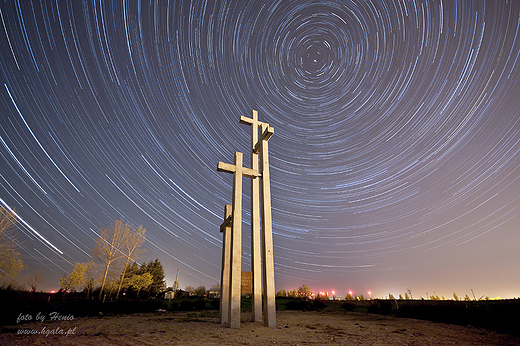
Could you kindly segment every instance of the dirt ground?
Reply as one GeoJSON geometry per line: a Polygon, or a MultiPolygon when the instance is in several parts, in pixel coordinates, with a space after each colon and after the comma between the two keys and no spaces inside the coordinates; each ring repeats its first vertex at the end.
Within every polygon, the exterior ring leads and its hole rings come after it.
{"type": "Polygon", "coordinates": [[[290,311],[281,311],[277,313],[277,328],[269,328],[258,322],[247,322],[249,314],[242,314],[243,322],[240,329],[232,329],[218,323],[218,312],[162,312],[143,314],[82,318],[66,316],[68,320],[24,323],[3,328],[0,338],[0,345],[127,345],[131,346],[158,345],[325,345],[329,344],[352,345],[496,345],[520,345],[520,338],[483,329],[435,323],[426,321],[349,312],[343,313],[329,313],[290,311]]]}

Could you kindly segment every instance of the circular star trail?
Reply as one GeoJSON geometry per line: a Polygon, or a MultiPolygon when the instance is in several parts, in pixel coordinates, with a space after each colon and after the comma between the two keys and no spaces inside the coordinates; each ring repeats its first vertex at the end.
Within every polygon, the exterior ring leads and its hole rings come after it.
{"type": "MultiPolygon", "coordinates": [[[[270,145],[276,288],[293,289],[306,282],[315,290],[371,289],[374,294],[401,293],[407,288],[451,292],[478,288],[482,293],[508,295],[520,282],[512,276],[520,261],[516,249],[520,216],[520,99],[520,3],[516,1],[174,1],[165,2],[105,1],[12,1],[1,4],[0,109],[0,194],[2,206],[15,209],[22,221],[18,228],[20,249],[27,267],[45,269],[47,287],[56,287],[61,274],[71,271],[74,263],[89,261],[98,230],[119,219],[147,228],[147,259],[160,258],[170,286],[177,268],[181,268],[181,286],[218,283],[222,239],[219,230],[225,204],[231,202],[232,176],[215,171],[218,160],[231,163],[235,151],[244,152],[245,164],[249,165],[250,128],[238,123],[239,117],[258,109],[260,119],[276,129],[270,145]],[[474,279],[479,274],[492,280],[474,279]]],[[[244,232],[244,270],[248,270],[250,245],[248,231],[244,232]]],[[[249,182],[245,181],[244,222],[249,221],[249,182]]]]}

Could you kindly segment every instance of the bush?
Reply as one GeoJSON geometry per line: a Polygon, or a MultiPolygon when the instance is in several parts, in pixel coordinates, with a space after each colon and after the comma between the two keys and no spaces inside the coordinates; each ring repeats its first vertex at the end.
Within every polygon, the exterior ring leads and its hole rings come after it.
{"type": "Polygon", "coordinates": [[[342,309],[346,311],[353,311],[357,308],[356,307],[355,305],[351,303],[346,302],[341,305],[341,309],[342,309]]]}

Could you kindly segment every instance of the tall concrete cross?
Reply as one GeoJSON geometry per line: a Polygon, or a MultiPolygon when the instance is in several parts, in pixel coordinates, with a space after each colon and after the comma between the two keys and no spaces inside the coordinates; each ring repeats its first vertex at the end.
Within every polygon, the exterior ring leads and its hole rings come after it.
{"type": "Polygon", "coordinates": [[[230,277],[230,291],[229,314],[229,326],[232,328],[239,328],[241,320],[240,315],[241,283],[241,244],[242,240],[241,227],[242,220],[241,216],[242,208],[242,177],[245,176],[253,179],[259,176],[258,171],[248,168],[242,166],[243,162],[243,154],[240,152],[235,152],[234,165],[221,162],[218,163],[217,171],[232,173],[233,177],[232,220],[232,235],[230,277]]]}
{"type": "Polygon", "coordinates": [[[272,236],[272,224],[271,205],[270,180],[268,154],[268,140],[274,133],[274,129],[265,123],[261,125],[261,135],[254,147],[255,152],[260,152],[260,169],[262,180],[261,186],[262,204],[262,223],[263,247],[262,251],[263,257],[263,305],[264,303],[263,316],[264,324],[269,327],[276,327],[276,311],[275,296],[274,273],[273,245],[272,236]]]}
{"type": "Polygon", "coordinates": [[[230,263],[231,255],[232,221],[232,205],[226,203],[224,210],[224,221],[220,227],[220,230],[223,234],[222,265],[221,272],[221,286],[220,309],[220,323],[225,324],[229,324],[229,309],[230,287],[230,263]]]}
{"type": "MultiPolygon", "coordinates": [[[[261,251],[260,215],[260,196],[259,183],[256,179],[251,181],[251,253],[252,287],[253,294],[252,305],[252,321],[262,321],[262,296],[261,251]]],[[[258,121],[258,111],[252,110],[252,118],[248,118],[244,116],[240,116],[240,123],[252,126],[251,127],[251,168],[255,170],[259,169],[258,154],[255,150],[255,146],[258,141],[258,131],[263,122],[258,121]]]]}

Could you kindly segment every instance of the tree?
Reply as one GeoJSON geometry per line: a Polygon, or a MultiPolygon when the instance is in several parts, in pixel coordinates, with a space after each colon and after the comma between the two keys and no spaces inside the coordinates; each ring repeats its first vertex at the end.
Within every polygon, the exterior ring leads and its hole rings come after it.
{"type": "Polygon", "coordinates": [[[455,301],[458,301],[459,299],[458,295],[454,292],[453,291],[453,296],[455,301]]]}
{"type": "Polygon", "coordinates": [[[403,300],[404,299],[402,295],[403,294],[399,294],[399,300],[403,300]]]}
{"type": "Polygon", "coordinates": [[[407,291],[405,294],[405,300],[410,300],[410,297],[407,291]]]}
{"type": "Polygon", "coordinates": [[[150,261],[145,266],[144,262],[139,271],[139,274],[146,272],[148,272],[152,275],[153,279],[152,284],[148,288],[148,295],[156,295],[166,290],[166,285],[165,278],[164,269],[162,265],[158,259],[153,260],[155,261],[150,261]]]}
{"type": "Polygon", "coordinates": [[[116,299],[118,299],[120,291],[122,287],[125,277],[129,263],[134,262],[145,250],[141,248],[145,241],[145,229],[140,225],[136,231],[130,224],[125,224],[124,229],[125,235],[122,246],[122,250],[124,257],[125,262],[119,283],[118,290],[117,289],[116,299]]]}
{"type": "Polygon", "coordinates": [[[99,260],[104,267],[104,270],[101,287],[99,295],[99,299],[101,299],[110,267],[116,261],[123,257],[123,256],[120,250],[124,243],[125,238],[123,221],[117,220],[107,229],[101,229],[96,245],[92,250],[94,257],[99,260]]]}
{"type": "Polygon", "coordinates": [[[87,267],[85,273],[85,284],[84,289],[86,290],[87,296],[87,301],[89,298],[90,292],[93,290],[95,282],[96,272],[96,268],[95,264],[93,261],[89,262],[88,261],[87,267]]]}
{"type": "Polygon", "coordinates": [[[205,295],[206,293],[206,287],[203,285],[202,285],[198,287],[193,291],[193,293],[196,297],[197,296],[201,297],[205,295]]]}
{"type": "Polygon", "coordinates": [[[395,300],[395,298],[390,292],[389,294],[389,299],[391,300],[395,300]]]}
{"type": "Polygon", "coordinates": [[[186,286],[185,289],[185,291],[189,293],[190,295],[194,292],[194,288],[191,286],[186,286]]]}
{"type": "Polygon", "coordinates": [[[16,214],[16,211],[0,206],[0,280],[7,280],[11,283],[13,283],[18,275],[24,268],[23,262],[20,254],[16,249],[15,245],[16,237],[12,233],[14,227],[19,221],[16,214]]]}
{"type": "Polygon", "coordinates": [[[146,273],[135,275],[133,276],[130,281],[130,286],[136,289],[137,291],[137,297],[138,297],[140,290],[149,286],[153,283],[153,275],[148,272],[144,272],[146,273]]]}
{"type": "Polygon", "coordinates": [[[287,291],[286,293],[285,289],[281,289],[283,290],[279,290],[276,294],[276,297],[287,297],[287,291]]]}
{"type": "Polygon", "coordinates": [[[408,288],[407,291],[410,297],[410,299],[413,299],[412,291],[408,288]]]}
{"type": "Polygon", "coordinates": [[[311,297],[313,293],[307,284],[301,284],[303,285],[298,288],[298,296],[303,298],[307,299],[311,297]]]}
{"type": "Polygon", "coordinates": [[[41,271],[39,269],[36,271],[34,271],[27,275],[25,279],[26,283],[28,284],[31,289],[31,292],[35,292],[38,285],[41,283],[42,277],[41,271]]]}
{"type": "Polygon", "coordinates": [[[64,277],[60,278],[59,282],[61,287],[64,291],[75,290],[80,288],[84,286],[86,281],[86,272],[88,268],[89,264],[87,263],[76,263],[72,272],[64,277]]]}

